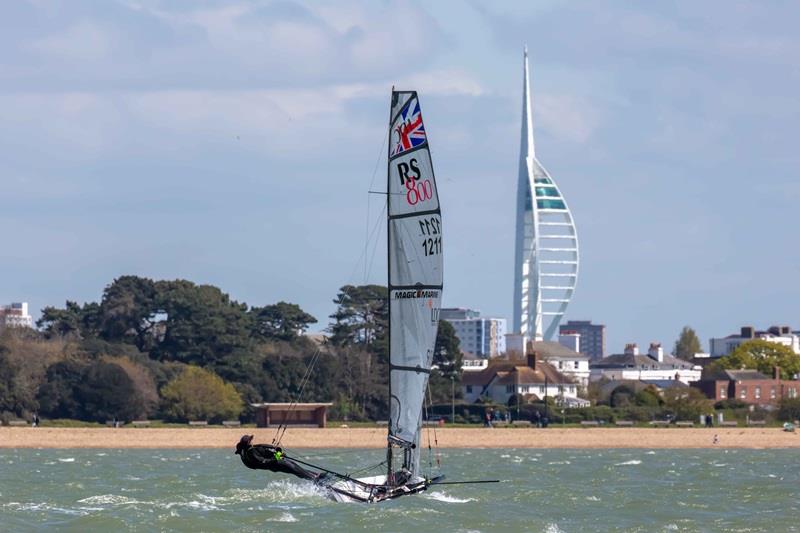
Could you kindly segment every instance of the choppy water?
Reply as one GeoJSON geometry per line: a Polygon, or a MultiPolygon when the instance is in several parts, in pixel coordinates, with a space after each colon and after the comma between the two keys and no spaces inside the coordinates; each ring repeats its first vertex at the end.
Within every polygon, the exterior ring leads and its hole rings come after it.
{"type": "MultiPolygon", "coordinates": [[[[331,503],[308,484],[269,473],[245,469],[233,453],[217,450],[0,450],[0,531],[62,530],[67,531],[318,531],[488,531],[578,532],[583,531],[798,531],[800,489],[796,450],[533,450],[523,449],[490,450],[444,450],[441,457],[449,480],[502,477],[503,484],[442,486],[423,494],[376,505],[331,503]]],[[[381,450],[304,453],[309,457],[343,469],[381,461],[381,450]]]]}

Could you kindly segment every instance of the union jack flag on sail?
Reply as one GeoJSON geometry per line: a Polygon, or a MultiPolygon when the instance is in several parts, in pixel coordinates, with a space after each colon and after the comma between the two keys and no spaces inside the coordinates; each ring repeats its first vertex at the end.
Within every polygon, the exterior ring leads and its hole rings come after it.
{"type": "Polygon", "coordinates": [[[418,101],[415,99],[400,113],[399,122],[394,130],[394,139],[396,143],[392,151],[391,156],[395,156],[423,144],[426,140],[426,135],[418,101]]]}

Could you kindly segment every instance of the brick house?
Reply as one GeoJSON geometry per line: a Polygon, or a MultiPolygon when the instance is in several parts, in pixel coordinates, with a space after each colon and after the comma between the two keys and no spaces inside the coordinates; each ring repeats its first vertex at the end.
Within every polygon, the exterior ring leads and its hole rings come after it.
{"type": "Polygon", "coordinates": [[[691,385],[700,390],[709,398],[715,401],[734,399],[750,404],[764,406],[778,403],[783,398],[796,398],[800,389],[800,381],[780,379],[780,370],[776,367],[771,378],[755,370],[723,370],[711,373],[691,385]]]}

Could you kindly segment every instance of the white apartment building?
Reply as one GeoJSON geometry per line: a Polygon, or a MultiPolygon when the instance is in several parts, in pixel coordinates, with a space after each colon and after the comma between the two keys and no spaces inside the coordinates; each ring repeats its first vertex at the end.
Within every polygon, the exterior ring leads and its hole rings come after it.
{"type": "Polygon", "coordinates": [[[710,338],[710,357],[715,358],[722,357],[728,355],[742,343],[757,339],[763,340],[790,347],[796,354],[800,354],[800,337],[797,332],[793,332],[789,326],[773,326],[764,331],[757,331],[751,326],[745,326],[740,328],[740,334],[734,334],[721,338],[710,338]]]}
{"type": "Polygon", "coordinates": [[[0,307],[0,329],[7,327],[22,327],[33,328],[34,326],[33,318],[28,313],[28,302],[16,302],[0,307]]]}
{"type": "Polygon", "coordinates": [[[506,319],[486,317],[480,317],[480,312],[472,309],[454,308],[443,308],[440,313],[440,318],[447,321],[452,325],[459,340],[462,351],[469,352],[479,357],[486,358],[496,357],[506,352],[505,338],[506,330],[506,319]]]}

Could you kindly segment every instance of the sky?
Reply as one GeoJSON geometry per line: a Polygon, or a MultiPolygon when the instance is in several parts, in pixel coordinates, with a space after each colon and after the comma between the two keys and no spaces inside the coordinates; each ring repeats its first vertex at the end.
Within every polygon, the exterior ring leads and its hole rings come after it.
{"type": "Polygon", "coordinates": [[[788,324],[800,330],[800,249],[798,245],[800,77],[800,6],[793,2],[706,2],[540,1],[536,2],[294,1],[25,0],[0,3],[0,225],[0,302],[29,301],[35,316],[43,306],[100,300],[105,285],[124,274],[214,284],[250,306],[292,301],[318,318],[317,331],[327,326],[338,287],[348,283],[385,283],[385,243],[381,196],[368,193],[385,187],[385,146],[391,86],[419,91],[439,187],[445,234],[445,305],[478,309],[486,316],[512,317],[514,217],[520,138],[523,45],[529,46],[537,156],[558,184],[573,211],[581,247],[581,272],[566,319],[589,319],[607,326],[607,350],[618,354],[626,342],[661,342],[670,349],[684,324],[695,328],[703,341],[735,332],[742,325],[788,324]]]}

